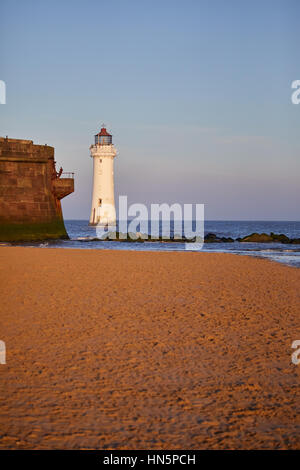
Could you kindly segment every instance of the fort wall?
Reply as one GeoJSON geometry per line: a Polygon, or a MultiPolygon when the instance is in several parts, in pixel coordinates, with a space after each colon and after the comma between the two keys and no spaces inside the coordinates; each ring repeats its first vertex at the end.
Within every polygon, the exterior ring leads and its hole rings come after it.
{"type": "Polygon", "coordinates": [[[60,200],[74,191],[74,178],[64,178],[57,174],[54,159],[54,148],[46,145],[35,145],[31,140],[10,139],[0,137],[0,241],[39,240],[53,238],[68,238],[63,219],[60,200]]]}

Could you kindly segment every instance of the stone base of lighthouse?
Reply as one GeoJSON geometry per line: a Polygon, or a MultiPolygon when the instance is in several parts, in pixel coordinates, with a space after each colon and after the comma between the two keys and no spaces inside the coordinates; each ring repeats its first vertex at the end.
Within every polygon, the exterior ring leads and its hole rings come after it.
{"type": "Polygon", "coordinates": [[[92,208],[92,211],[90,220],[89,225],[92,226],[101,226],[105,227],[109,225],[110,226],[115,226],[116,224],[116,212],[115,205],[113,204],[104,204],[100,207],[95,208],[97,207],[92,208]]]}

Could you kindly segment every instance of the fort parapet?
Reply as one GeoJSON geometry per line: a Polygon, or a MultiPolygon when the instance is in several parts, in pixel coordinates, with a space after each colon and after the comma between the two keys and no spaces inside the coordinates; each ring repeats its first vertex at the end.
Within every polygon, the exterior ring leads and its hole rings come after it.
{"type": "Polygon", "coordinates": [[[71,173],[66,179],[61,169],[57,174],[54,158],[54,148],[46,145],[36,145],[30,140],[13,139],[0,137],[0,241],[40,240],[62,238],[68,238],[64,224],[60,200],[74,191],[74,179],[71,173]]]}

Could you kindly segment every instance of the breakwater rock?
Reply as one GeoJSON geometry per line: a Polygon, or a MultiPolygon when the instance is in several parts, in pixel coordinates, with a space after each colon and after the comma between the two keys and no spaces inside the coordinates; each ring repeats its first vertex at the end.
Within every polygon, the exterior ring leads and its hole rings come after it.
{"type": "MultiPolygon", "coordinates": [[[[147,242],[176,243],[201,243],[203,240],[199,237],[194,237],[190,239],[184,236],[174,235],[170,235],[170,237],[151,237],[151,235],[139,233],[132,233],[108,232],[104,232],[102,237],[100,237],[78,239],[79,242],[103,241],[134,242],[140,243],[147,242]]],[[[221,237],[213,233],[206,234],[204,238],[204,243],[231,243],[235,242],[246,243],[271,243],[296,244],[300,244],[300,238],[290,238],[283,234],[275,234],[271,232],[271,234],[261,233],[263,234],[253,233],[242,238],[233,239],[232,237],[221,237]]]]}
{"type": "Polygon", "coordinates": [[[231,243],[235,241],[233,238],[229,237],[218,237],[216,234],[212,233],[207,233],[209,234],[205,235],[204,240],[205,243],[231,243]]]}
{"type": "Polygon", "coordinates": [[[272,243],[295,244],[300,244],[300,238],[290,238],[285,235],[286,234],[274,234],[272,231],[269,235],[265,233],[253,233],[250,235],[246,236],[242,238],[238,238],[237,241],[241,242],[260,243],[272,243]]]}

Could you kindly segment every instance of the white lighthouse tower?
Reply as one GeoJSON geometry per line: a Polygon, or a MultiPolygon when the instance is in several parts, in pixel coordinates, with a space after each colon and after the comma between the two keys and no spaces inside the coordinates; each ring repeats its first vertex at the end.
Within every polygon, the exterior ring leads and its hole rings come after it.
{"type": "Polygon", "coordinates": [[[116,149],[112,143],[112,135],[108,133],[104,125],[103,125],[100,132],[95,135],[95,144],[90,146],[91,157],[93,158],[93,188],[92,203],[90,219],[90,225],[110,225],[114,226],[116,223],[116,214],[114,196],[114,170],[113,172],[114,159],[117,153],[116,149]]]}

